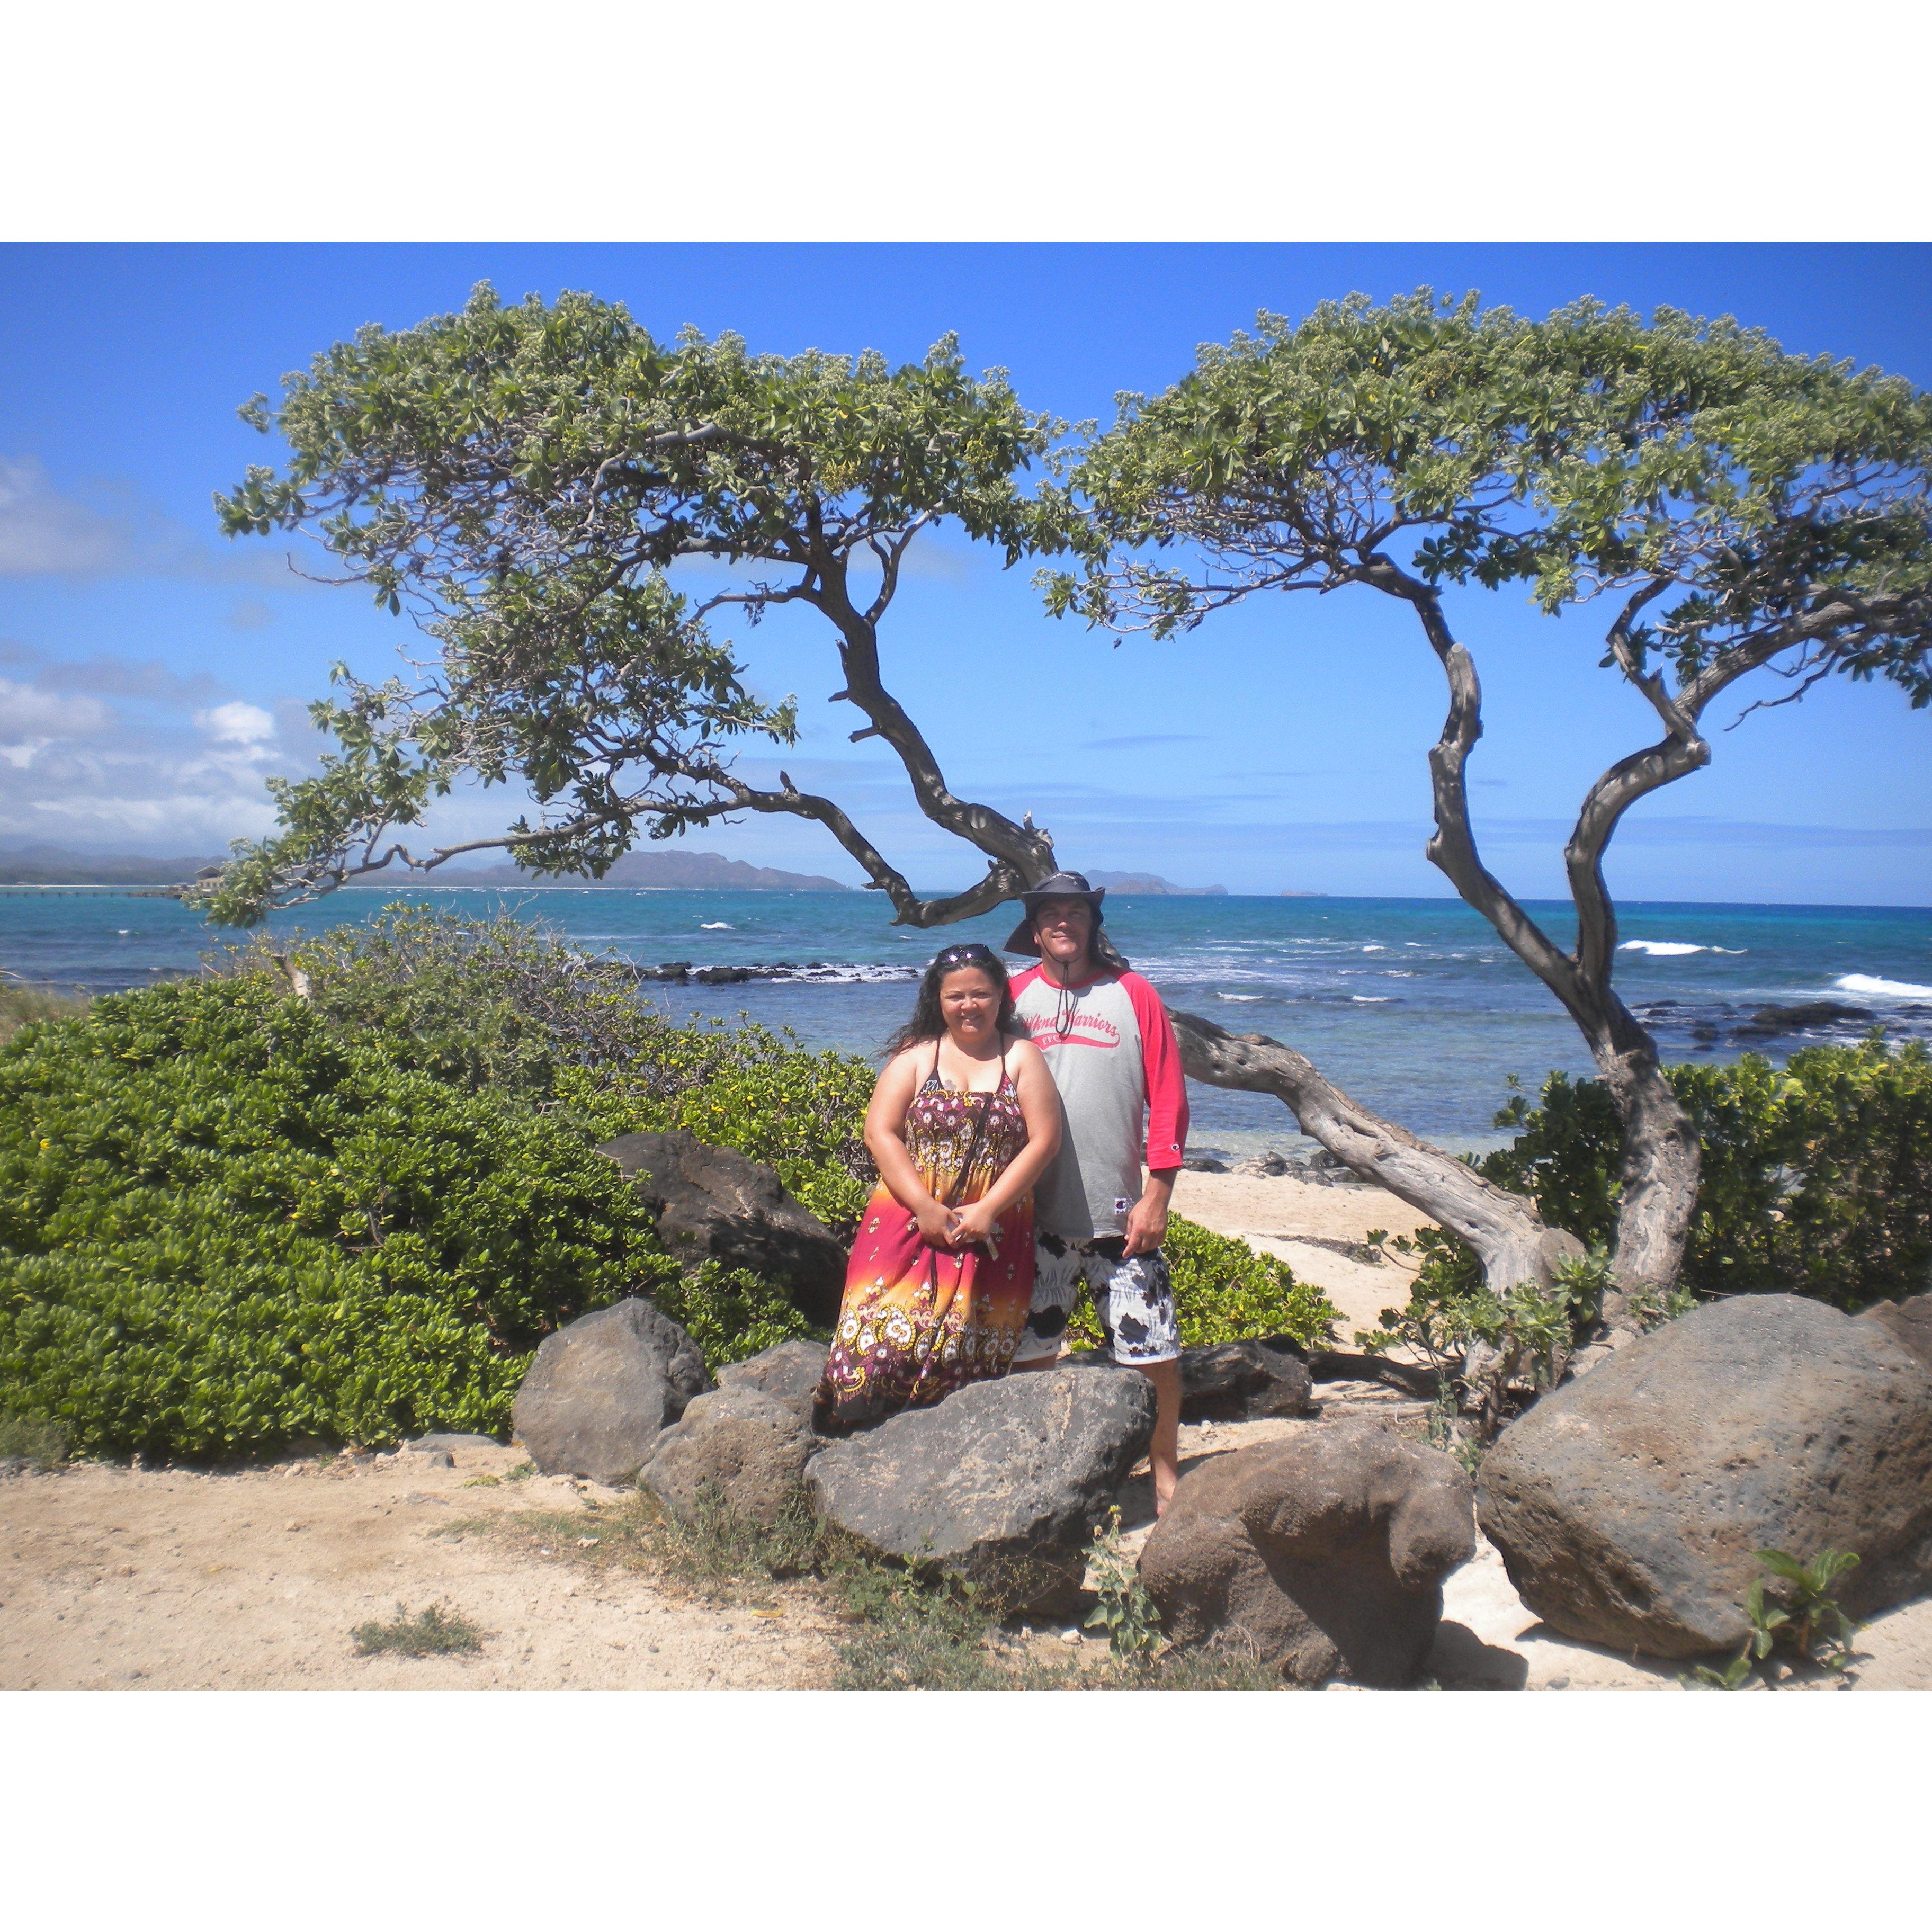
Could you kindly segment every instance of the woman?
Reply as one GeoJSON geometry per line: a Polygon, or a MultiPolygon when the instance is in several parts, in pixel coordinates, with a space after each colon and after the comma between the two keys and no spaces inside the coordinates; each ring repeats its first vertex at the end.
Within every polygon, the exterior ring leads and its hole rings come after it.
{"type": "Polygon", "coordinates": [[[1030,1307],[1034,1266],[1031,1189],[1060,1144],[1058,1095],[1042,1056],[1016,1025],[1005,968],[988,946],[974,942],[941,951],[922,978],[912,1019],[894,1038],[867,1113],[864,1138],[881,1176],[860,1222],[819,1400],[823,1418],[836,1428],[873,1423],[906,1408],[932,1405],[957,1388],[1006,1372],[1030,1307]]]}

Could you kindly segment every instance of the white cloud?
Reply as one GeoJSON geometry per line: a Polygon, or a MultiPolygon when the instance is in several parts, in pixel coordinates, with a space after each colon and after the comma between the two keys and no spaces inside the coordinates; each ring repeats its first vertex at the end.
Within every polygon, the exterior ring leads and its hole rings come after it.
{"type": "Polygon", "coordinates": [[[0,767],[8,778],[0,793],[0,836],[53,838],[98,848],[213,850],[238,836],[260,836],[272,828],[274,814],[262,781],[271,770],[297,773],[309,762],[300,705],[283,706],[281,716],[257,704],[225,697],[212,677],[178,676],[162,666],[101,656],[86,664],[45,663],[23,646],[7,650],[9,662],[28,664],[38,674],[30,681],[0,678],[0,767]],[[94,695],[66,688],[86,671],[94,695]]]}
{"type": "Polygon", "coordinates": [[[127,548],[131,534],[123,524],[53,489],[41,464],[31,458],[23,460],[0,459],[0,575],[70,574],[94,576],[112,572],[127,548]]]}
{"type": "Polygon", "coordinates": [[[196,714],[195,722],[219,742],[254,746],[274,736],[276,728],[272,715],[257,706],[238,700],[196,714]]]}
{"type": "Polygon", "coordinates": [[[107,707],[91,698],[60,693],[0,677],[0,736],[39,736],[46,740],[83,735],[99,730],[110,716],[107,707]]]}

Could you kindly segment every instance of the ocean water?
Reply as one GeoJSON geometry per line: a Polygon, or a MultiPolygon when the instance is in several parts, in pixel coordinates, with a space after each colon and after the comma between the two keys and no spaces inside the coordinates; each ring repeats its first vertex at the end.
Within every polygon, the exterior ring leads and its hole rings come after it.
{"type": "MultiPolygon", "coordinates": [[[[1454,899],[1109,897],[1106,924],[1117,944],[1172,1006],[1294,1045],[1356,1099],[1417,1132],[1460,1150],[1496,1144],[1492,1118],[1512,1073],[1533,1086],[1551,1069],[1591,1072],[1580,1036],[1553,999],[1476,914],[1454,899]]],[[[916,975],[939,946],[973,937],[998,946],[1014,923],[1016,908],[934,934],[895,927],[877,893],[705,892],[569,887],[518,892],[470,888],[344,892],[268,922],[279,936],[367,920],[394,898],[480,916],[503,909],[554,926],[586,947],[638,964],[791,967],[789,976],[718,988],[644,983],[640,994],[673,1015],[738,1016],[791,1029],[805,1043],[871,1054],[908,1012],[916,975]]],[[[1779,1059],[1802,1044],[1857,1037],[1875,1022],[1894,1037],[1932,1038],[1932,909],[1638,903],[1621,907],[1618,983],[1626,1000],[1649,1019],[1667,1058],[1733,1058],[1749,1049],[1779,1059]],[[1768,1040],[1735,1036],[1756,1008],[1821,1000],[1859,1008],[1874,1016],[1768,1040]]],[[[169,898],[52,892],[0,894],[0,970],[28,980],[112,991],[195,970],[202,954],[232,938],[169,898]]],[[[1237,1154],[1296,1142],[1292,1117],[1274,1099],[1195,1086],[1193,1150],[1237,1154]]],[[[1566,904],[1532,904],[1531,910],[1564,944],[1574,929],[1566,904]]]]}

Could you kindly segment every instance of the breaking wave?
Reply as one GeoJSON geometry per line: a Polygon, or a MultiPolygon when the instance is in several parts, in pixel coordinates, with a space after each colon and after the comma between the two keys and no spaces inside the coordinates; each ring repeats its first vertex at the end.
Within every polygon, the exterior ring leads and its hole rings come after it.
{"type": "Polygon", "coordinates": [[[1905,998],[1932,998],[1932,986],[1924,986],[1859,974],[1850,974],[1840,977],[1833,982],[1836,990],[1872,997],[1892,997],[1905,998]]]}
{"type": "Polygon", "coordinates": [[[1694,954],[1710,950],[1703,945],[1688,943],[1657,941],[1642,939],[1634,939],[1622,943],[1618,949],[1621,952],[1636,952],[1653,956],[1678,956],[1694,954]]]}

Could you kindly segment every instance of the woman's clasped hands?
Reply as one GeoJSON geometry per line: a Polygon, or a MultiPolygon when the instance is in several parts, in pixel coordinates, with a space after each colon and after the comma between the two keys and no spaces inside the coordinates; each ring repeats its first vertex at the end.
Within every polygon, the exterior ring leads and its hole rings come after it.
{"type": "Polygon", "coordinates": [[[934,1200],[921,1208],[913,1217],[922,1237],[931,1245],[956,1252],[975,1246],[983,1247],[993,1256],[998,1257],[998,1224],[983,1200],[960,1208],[949,1208],[934,1200]]]}

